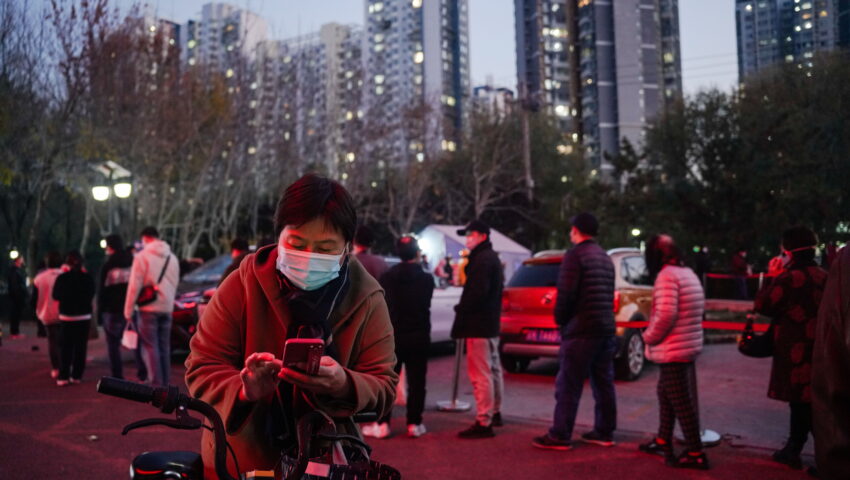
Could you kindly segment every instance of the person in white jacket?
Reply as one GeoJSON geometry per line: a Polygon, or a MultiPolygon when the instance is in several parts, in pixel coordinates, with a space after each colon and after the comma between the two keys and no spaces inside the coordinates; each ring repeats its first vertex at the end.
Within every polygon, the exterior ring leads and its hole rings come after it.
{"type": "Polygon", "coordinates": [[[704,311],[704,293],[700,280],[692,270],[684,266],[681,252],[675,245],[672,238],[666,235],[658,235],[651,239],[646,250],[646,262],[650,277],[654,279],[653,298],[651,313],[647,329],[643,333],[647,358],[659,364],[661,370],[657,390],[659,405],[659,430],[656,438],[639,446],[640,451],[663,455],[668,465],[682,468],[709,469],[709,464],[701,444],[696,382],[695,360],[702,348],[703,340],[702,320],[704,311]],[[673,454],[672,437],[675,422],[677,418],[685,438],[686,450],[677,457],[673,454]]]}
{"type": "Polygon", "coordinates": [[[130,323],[140,293],[145,286],[154,286],[157,291],[156,299],[152,302],[138,307],[139,311],[138,332],[141,355],[147,370],[149,383],[164,386],[168,384],[170,373],[170,336],[175,295],[179,279],[179,263],[167,243],[159,239],[159,232],[153,227],[145,227],[140,234],[144,248],[134,258],[131,270],[124,307],[124,317],[130,323]]]}

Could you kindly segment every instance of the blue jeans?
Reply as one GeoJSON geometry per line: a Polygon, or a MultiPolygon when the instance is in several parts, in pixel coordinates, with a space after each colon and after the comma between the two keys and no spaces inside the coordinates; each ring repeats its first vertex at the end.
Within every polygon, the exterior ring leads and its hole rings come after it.
{"type": "Polygon", "coordinates": [[[556,404],[553,417],[553,425],[549,431],[549,435],[555,438],[570,441],[585,379],[589,378],[595,402],[595,411],[594,430],[603,435],[611,435],[616,428],[616,399],[614,385],[614,372],[613,361],[618,346],[614,336],[591,338],[567,338],[562,340],[559,352],[560,367],[556,379],[556,404]]]}
{"type": "MultiPolygon", "coordinates": [[[[121,350],[121,341],[126,324],[126,321],[122,313],[102,312],[101,315],[106,339],[111,370],[111,375],[116,378],[123,378],[123,370],[121,350]]],[[[144,381],[147,379],[147,369],[142,359],[141,350],[137,348],[134,353],[137,370],[138,379],[144,381]]],[[[138,329],[138,318],[133,318],[133,325],[138,329]]]]}
{"type": "Polygon", "coordinates": [[[138,324],[139,344],[139,349],[148,373],[148,379],[151,384],[161,386],[168,385],[170,374],[170,336],[172,321],[171,313],[151,312],[140,312],[138,324]]]}

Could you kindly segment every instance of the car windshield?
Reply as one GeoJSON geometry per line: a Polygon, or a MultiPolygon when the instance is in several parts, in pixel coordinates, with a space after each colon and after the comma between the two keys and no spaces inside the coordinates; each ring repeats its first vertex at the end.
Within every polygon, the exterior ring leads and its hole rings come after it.
{"type": "Polygon", "coordinates": [[[648,272],[646,268],[644,257],[638,255],[628,256],[623,258],[620,271],[621,277],[626,281],[634,285],[653,285],[650,281],[648,272]]]}
{"type": "Polygon", "coordinates": [[[510,287],[555,287],[557,283],[557,279],[560,263],[547,263],[545,264],[524,264],[514,273],[507,286],[510,287]]]}
{"type": "Polygon", "coordinates": [[[230,255],[226,254],[214,258],[208,261],[182,278],[183,282],[191,283],[195,284],[214,283],[219,281],[224,271],[232,261],[230,255]]]}

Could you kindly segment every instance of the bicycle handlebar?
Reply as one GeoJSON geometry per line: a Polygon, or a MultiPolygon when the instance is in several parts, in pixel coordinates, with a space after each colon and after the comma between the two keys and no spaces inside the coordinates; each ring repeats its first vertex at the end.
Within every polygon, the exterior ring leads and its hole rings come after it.
{"type": "Polygon", "coordinates": [[[96,390],[100,393],[143,403],[149,403],[158,408],[164,413],[170,413],[179,407],[196,411],[211,421],[215,444],[215,467],[218,477],[223,480],[237,480],[229,475],[226,464],[226,445],[224,425],[218,412],[210,405],[202,401],[181,393],[176,386],[160,387],[155,387],[110,377],[102,377],[98,383],[96,390]]]}

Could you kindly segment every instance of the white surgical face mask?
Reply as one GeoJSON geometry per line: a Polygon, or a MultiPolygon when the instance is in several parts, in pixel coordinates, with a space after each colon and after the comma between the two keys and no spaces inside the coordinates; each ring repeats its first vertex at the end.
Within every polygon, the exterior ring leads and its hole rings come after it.
{"type": "Polygon", "coordinates": [[[339,272],[341,267],[340,263],[344,253],[337,255],[331,255],[287,249],[278,244],[278,256],[276,264],[277,269],[298,288],[308,291],[319,289],[339,276],[339,272]]]}

